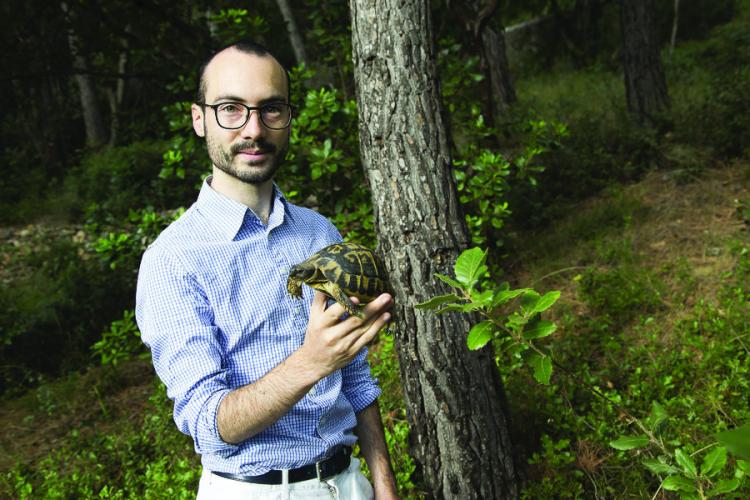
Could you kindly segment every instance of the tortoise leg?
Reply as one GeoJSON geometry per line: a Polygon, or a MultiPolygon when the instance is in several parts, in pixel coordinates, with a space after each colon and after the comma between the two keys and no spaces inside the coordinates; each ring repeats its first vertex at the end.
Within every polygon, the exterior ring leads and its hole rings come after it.
{"type": "Polygon", "coordinates": [[[330,282],[326,282],[324,286],[327,293],[335,300],[345,308],[348,313],[361,319],[365,316],[351,300],[350,300],[339,286],[330,282]]]}

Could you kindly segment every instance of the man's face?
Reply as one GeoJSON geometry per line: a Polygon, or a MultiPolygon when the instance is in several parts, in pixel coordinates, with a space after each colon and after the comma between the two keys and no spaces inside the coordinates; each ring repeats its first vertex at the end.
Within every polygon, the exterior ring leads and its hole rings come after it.
{"type": "MultiPolygon", "coordinates": [[[[219,126],[213,109],[200,107],[194,104],[192,108],[193,127],[197,135],[205,136],[209,156],[215,168],[243,182],[256,185],[269,182],[284,159],[288,148],[290,128],[275,130],[267,128],[260,120],[259,111],[252,111],[246,124],[240,129],[228,130],[219,126]]],[[[214,57],[205,70],[204,79],[206,84],[205,101],[208,105],[230,102],[240,103],[250,106],[259,106],[273,102],[287,102],[287,83],[285,71],[273,57],[242,53],[235,49],[227,49],[214,57]]]]}

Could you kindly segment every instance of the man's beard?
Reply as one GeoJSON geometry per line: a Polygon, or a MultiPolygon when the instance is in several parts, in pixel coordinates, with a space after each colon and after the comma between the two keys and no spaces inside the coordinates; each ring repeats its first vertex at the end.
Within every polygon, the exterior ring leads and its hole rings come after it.
{"type": "Polygon", "coordinates": [[[288,146],[284,145],[279,147],[264,140],[253,142],[243,142],[231,146],[228,152],[226,151],[207,134],[206,139],[208,154],[214,166],[225,173],[245,183],[255,185],[262,184],[272,179],[275,173],[285,158],[288,146]],[[251,166],[241,169],[236,167],[233,162],[236,155],[243,149],[256,149],[273,155],[271,162],[262,167],[251,166]]]}

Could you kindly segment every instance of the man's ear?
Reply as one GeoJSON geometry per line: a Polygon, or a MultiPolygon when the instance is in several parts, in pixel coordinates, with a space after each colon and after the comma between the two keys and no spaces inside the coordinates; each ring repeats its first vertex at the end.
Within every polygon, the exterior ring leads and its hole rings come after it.
{"type": "Polygon", "coordinates": [[[205,137],[205,116],[203,108],[198,105],[194,103],[191,106],[192,123],[194,131],[198,137],[205,137]]]}

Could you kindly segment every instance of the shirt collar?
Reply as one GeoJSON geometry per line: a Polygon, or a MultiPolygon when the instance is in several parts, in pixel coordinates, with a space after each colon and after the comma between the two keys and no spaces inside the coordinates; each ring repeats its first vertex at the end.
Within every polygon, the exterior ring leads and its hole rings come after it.
{"type": "Polygon", "coordinates": [[[208,176],[204,181],[197,200],[197,208],[202,213],[216,226],[224,237],[229,240],[234,240],[244,226],[254,225],[266,231],[270,231],[284,222],[285,216],[289,216],[289,212],[284,195],[274,182],[274,200],[272,210],[269,216],[268,226],[264,226],[254,212],[246,206],[219,193],[210,186],[212,176],[208,176]]]}

